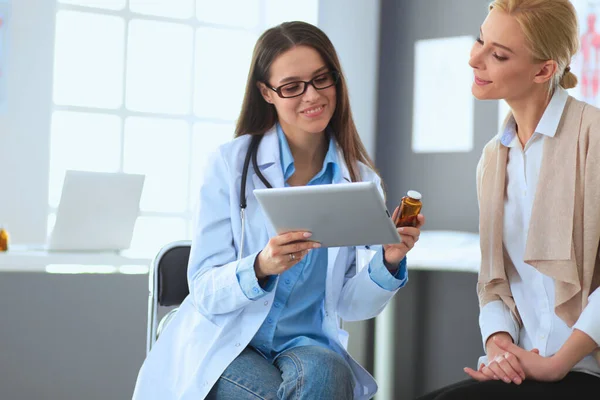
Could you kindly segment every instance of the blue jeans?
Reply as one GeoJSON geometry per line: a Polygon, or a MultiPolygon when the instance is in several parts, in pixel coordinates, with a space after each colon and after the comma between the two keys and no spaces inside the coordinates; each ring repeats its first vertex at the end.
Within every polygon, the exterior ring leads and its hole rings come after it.
{"type": "Polygon", "coordinates": [[[211,400],[276,399],[325,400],[333,399],[338,400],[353,399],[354,380],[352,372],[348,364],[342,356],[331,350],[317,346],[303,346],[288,350],[279,355],[273,363],[267,360],[252,348],[248,347],[228,366],[208,395],[207,399],[211,400]]]}

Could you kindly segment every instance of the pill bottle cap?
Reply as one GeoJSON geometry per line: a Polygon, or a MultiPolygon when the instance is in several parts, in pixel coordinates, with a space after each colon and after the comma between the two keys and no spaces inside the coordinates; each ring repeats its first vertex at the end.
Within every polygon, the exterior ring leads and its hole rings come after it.
{"type": "Polygon", "coordinates": [[[416,191],[412,190],[410,190],[407,192],[407,196],[416,200],[421,200],[422,197],[420,193],[416,191]]]}

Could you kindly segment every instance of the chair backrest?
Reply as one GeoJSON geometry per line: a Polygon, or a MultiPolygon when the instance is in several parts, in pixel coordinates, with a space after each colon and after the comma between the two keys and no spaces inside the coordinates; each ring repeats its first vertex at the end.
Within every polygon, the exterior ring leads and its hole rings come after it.
{"type": "Polygon", "coordinates": [[[187,240],[170,242],[162,248],[155,257],[149,272],[148,324],[147,331],[147,345],[146,349],[148,353],[151,349],[158,336],[158,310],[159,306],[179,306],[189,293],[189,288],[187,280],[187,269],[191,246],[191,241],[187,240]]]}
{"type": "Polygon", "coordinates": [[[156,295],[158,304],[162,306],[173,306],[180,305],[189,293],[187,277],[187,269],[191,245],[188,241],[178,241],[165,246],[156,261],[157,275],[157,291],[156,295]]]}

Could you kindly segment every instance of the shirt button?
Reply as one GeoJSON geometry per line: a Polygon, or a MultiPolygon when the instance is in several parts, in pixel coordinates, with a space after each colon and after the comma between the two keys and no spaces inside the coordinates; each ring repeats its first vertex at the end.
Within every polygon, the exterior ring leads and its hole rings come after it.
{"type": "Polygon", "coordinates": [[[269,302],[267,300],[266,302],[265,300],[264,305],[267,306],[269,302]]]}
{"type": "Polygon", "coordinates": [[[258,293],[259,292],[258,288],[254,288],[253,291],[254,293],[258,293]]]}
{"type": "Polygon", "coordinates": [[[240,347],[240,343],[236,343],[235,346],[236,347],[240,347]]]}
{"type": "Polygon", "coordinates": [[[285,282],[286,284],[290,284],[290,279],[286,279],[285,282]]]}
{"type": "Polygon", "coordinates": [[[270,322],[270,325],[273,321],[272,318],[268,318],[267,320],[269,324],[270,322]]]}
{"type": "Polygon", "coordinates": [[[280,306],[280,304],[278,303],[274,303],[274,307],[277,308],[281,307],[280,306]]]}

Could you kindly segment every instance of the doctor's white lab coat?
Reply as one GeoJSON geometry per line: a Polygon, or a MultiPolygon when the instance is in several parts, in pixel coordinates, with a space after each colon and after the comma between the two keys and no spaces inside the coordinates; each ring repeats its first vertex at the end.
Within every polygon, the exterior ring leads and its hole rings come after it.
{"type": "MultiPolygon", "coordinates": [[[[250,342],[264,321],[273,302],[275,290],[256,300],[249,300],[242,291],[236,276],[241,235],[240,192],[243,164],[250,140],[250,135],[245,135],[221,146],[208,163],[205,180],[200,192],[200,198],[188,271],[190,293],[181,305],[179,311],[162,333],[140,369],[133,396],[133,400],[203,400],[226,368],[250,342]]],[[[378,315],[396,292],[382,289],[369,277],[367,265],[375,252],[365,247],[328,248],[328,259],[323,327],[325,334],[341,348],[346,349],[348,334],[339,328],[339,319],[350,321],[369,319],[378,315]]],[[[259,205],[252,193],[252,189],[265,187],[250,166],[248,175],[246,191],[247,200],[244,257],[255,257],[276,233],[263,215],[259,205]]],[[[275,127],[265,134],[257,153],[258,166],[273,187],[284,187],[277,133],[275,127]]],[[[347,353],[343,352],[355,376],[355,399],[370,399],[377,390],[376,381],[347,353]]],[[[361,180],[380,182],[378,176],[367,166],[359,164],[361,180]]],[[[342,179],[335,183],[350,182],[348,170],[338,146],[338,156],[342,179]]]]}

